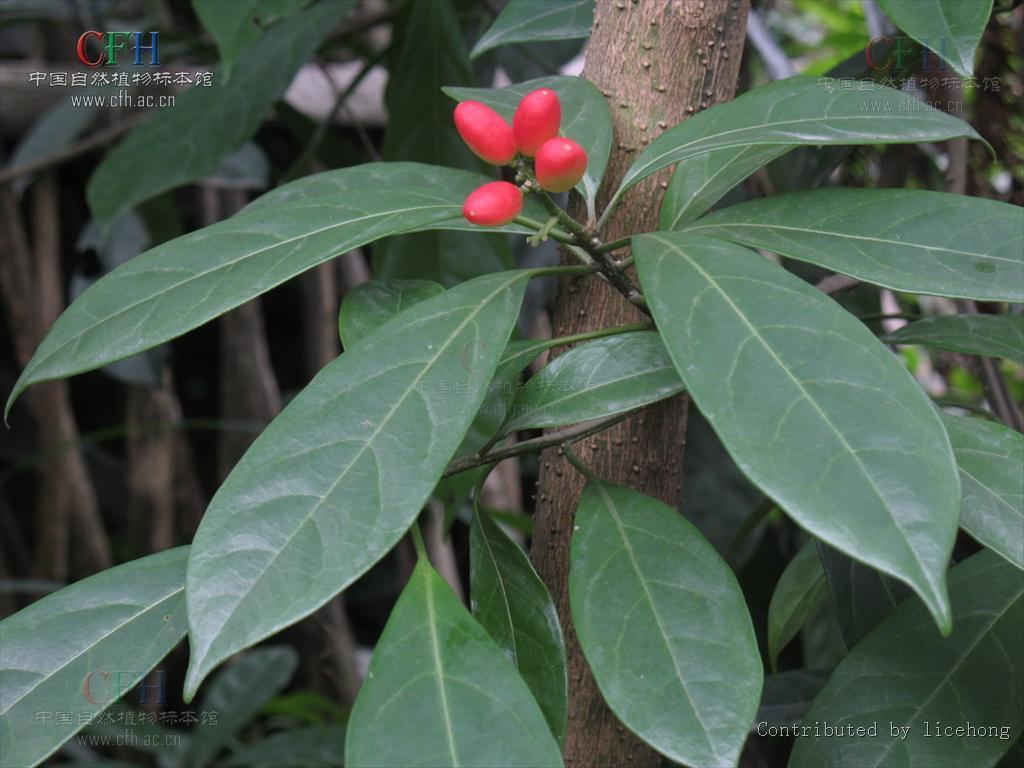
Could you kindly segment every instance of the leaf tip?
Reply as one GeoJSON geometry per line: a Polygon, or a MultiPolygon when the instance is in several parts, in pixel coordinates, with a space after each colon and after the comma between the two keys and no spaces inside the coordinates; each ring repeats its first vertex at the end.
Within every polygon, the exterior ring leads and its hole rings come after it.
{"type": "Polygon", "coordinates": [[[15,402],[25,390],[29,386],[30,382],[26,381],[26,375],[24,371],[15,384],[6,402],[3,413],[3,422],[5,427],[9,428],[9,414],[15,402]]]}
{"type": "Polygon", "coordinates": [[[204,665],[203,660],[192,654],[190,659],[183,691],[183,700],[185,704],[190,704],[193,700],[202,682],[205,678],[209,671],[204,665]]]}

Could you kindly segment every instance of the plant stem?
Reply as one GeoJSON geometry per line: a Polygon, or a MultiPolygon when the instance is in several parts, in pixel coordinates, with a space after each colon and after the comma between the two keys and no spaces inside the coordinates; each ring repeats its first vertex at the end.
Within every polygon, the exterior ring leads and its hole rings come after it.
{"type": "MultiPolygon", "coordinates": [[[[602,244],[597,237],[557,205],[547,192],[542,189],[533,173],[521,158],[516,169],[528,182],[528,192],[535,194],[551,215],[557,217],[574,239],[577,247],[583,250],[598,267],[603,278],[628,301],[650,317],[650,312],[643,296],[639,289],[622,269],[607,253],[600,250],[602,244]]],[[[583,260],[578,252],[573,251],[574,255],[583,260]]],[[[574,247],[569,245],[570,251],[574,247]]]]}
{"type": "Polygon", "coordinates": [[[655,327],[653,323],[649,322],[639,322],[618,326],[611,326],[604,328],[595,330],[552,339],[552,346],[560,346],[583,341],[637,331],[651,330],[655,327]]]}
{"type": "Polygon", "coordinates": [[[597,271],[596,265],[555,265],[547,267],[542,267],[531,270],[531,278],[550,276],[567,275],[579,275],[592,274],[597,271]]]}
{"type": "MultiPolygon", "coordinates": [[[[552,227],[547,230],[546,234],[553,239],[564,244],[571,244],[576,243],[572,235],[557,228],[552,227]]],[[[514,221],[541,233],[547,225],[528,217],[522,216],[518,216],[514,221]]]]}
{"type": "Polygon", "coordinates": [[[427,553],[425,543],[417,520],[413,522],[409,530],[411,535],[418,560],[424,563],[429,563],[429,559],[427,553]]]}
{"type": "Polygon", "coordinates": [[[572,450],[568,441],[561,445],[563,454],[570,464],[588,480],[597,479],[592,471],[572,450]]]}
{"type": "Polygon", "coordinates": [[[627,412],[605,420],[585,422],[566,429],[554,432],[501,449],[489,453],[483,456],[474,455],[456,459],[449,463],[442,477],[447,477],[472,468],[498,462],[508,458],[543,449],[570,441],[576,441],[602,431],[627,418],[633,412],[627,412]]]}
{"type": "Polygon", "coordinates": [[[603,254],[612,252],[621,248],[630,246],[631,242],[631,237],[625,237],[618,240],[606,243],[604,243],[596,248],[596,251],[603,254]]]}

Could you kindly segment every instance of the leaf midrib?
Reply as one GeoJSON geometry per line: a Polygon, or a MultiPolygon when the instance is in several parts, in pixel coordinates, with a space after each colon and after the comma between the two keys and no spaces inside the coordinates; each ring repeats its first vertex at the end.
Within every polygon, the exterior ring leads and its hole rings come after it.
{"type": "MultiPolygon", "coordinates": [[[[629,173],[620,185],[620,191],[624,189],[653,165],[660,163],[667,157],[676,153],[682,153],[673,163],[686,158],[686,149],[706,141],[717,140],[721,137],[748,131],[772,130],[781,126],[790,125],[853,120],[878,120],[877,115],[845,115],[837,118],[830,116],[797,119],[750,125],[702,136],[684,144],[675,146],[652,158],[629,173]]],[[[710,147],[708,151],[738,146],[771,145],[784,145],[793,143],[791,138],[787,141],[779,141],[767,140],[742,143],[736,142],[726,143],[710,147]]],[[[930,120],[933,116],[926,112],[920,116],[930,120]]],[[[795,94],[789,94],[790,98],[795,94]]]]}
{"type": "MultiPolygon", "coordinates": [[[[596,394],[608,388],[613,387],[636,380],[651,377],[656,377],[665,372],[677,372],[672,363],[656,369],[649,369],[631,374],[615,379],[609,379],[595,385],[584,391],[571,393],[549,401],[528,401],[519,405],[531,405],[538,406],[543,409],[552,408],[563,404],[568,401],[579,399],[591,398],[596,394]]],[[[554,377],[547,384],[548,388],[556,383],[554,377]]],[[[682,383],[680,380],[678,388],[683,389],[682,383]]],[[[519,423],[517,419],[514,423],[519,423]]]]}
{"type": "MultiPolygon", "coordinates": [[[[402,406],[423,378],[464,329],[487,307],[494,297],[525,276],[522,272],[506,280],[497,288],[480,301],[479,305],[474,308],[439,347],[436,353],[426,361],[420,371],[396,403],[384,417],[372,434],[368,436],[363,445],[340,474],[277,550],[247,590],[236,603],[229,614],[220,625],[217,636],[221,636],[220,632],[233,618],[241,606],[254,591],[264,576],[270,571],[280,554],[288,548],[301,529],[309,522],[373,443],[384,428],[402,406]]],[[[204,655],[205,659],[217,638],[211,640],[204,655]]]]}
{"type": "Polygon", "coordinates": [[[184,591],[184,584],[158,601],[144,607],[107,631],[88,646],[72,656],[59,666],[43,677],[34,685],[10,703],[8,707],[0,712],[0,716],[6,714],[35,690],[82,656],[90,652],[103,641],[144,615],[158,608],[184,591]]]}
{"type": "MultiPolygon", "coordinates": [[[[904,726],[910,724],[927,706],[931,701],[949,682],[952,677],[963,664],[975,649],[989,634],[991,630],[1021,599],[1024,594],[1024,589],[1019,589],[1014,597],[1008,601],[1006,607],[992,618],[983,631],[979,632],[977,636],[943,678],[935,687],[922,704],[915,708],[912,715],[903,722],[904,726]]],[[[884,749],[874,766],[880,766],[884,760],[899,740],[891,739],[884,749]]]]}
{"type": "Polygon", "coordinates": [[[509,599],[505,588],[503,575],[498,565],[483,518],[484,513],[477,509],[476,513],[480,522],[481,538],[484,542],[489,557],[492,563],[497,579],[509,627],[512,657],[514,665],[519,669],[518,654],[515,625],[513,619],[509,599]]]}
{"type": "Polygon", "coordinates": [[[551,10],[534,16],[528,17],[516,24],[511,25],[496,33],[482,37],[474,47],[474,54],[479,55],[499,45],[494,45],[494,41],[499,41],[510,38],[520,29],[556,14],[563,13],[567,10],[574,11],[587,0],[578,0],[574,3],[557,5],[551,10]]]}
{"type": "Polygon", "coordinates": [[[436,625],[436,609],[434,603],[434,580],[431,573],[424,569],[423,574],[425,586],[428,621],[433,658],[437,671],[437,686],[444,723],[446,739],[454,768],[459,768],[460,764],[458,759],[451,722],[451,718],[444,678],[445,677],[436,625]]]}
{"type": "MultiPolygon", "coordinates": [[[[237,258],[191,276],[160,291],[147,296],[110,314],[65,340],[23,373],[23,377],[31,370],[37,370],[68,346],[82,338],[85,334],[95,330],[138,307],[158,299],[172,290],[177,290],[195,280],[214,274],[220,270],[229,268],[247,259],[255,257],[267,251],[288,245],[299,240],[321,234],[335,228],[342,227],[377,217],[436,209],[450,208],[458,209],[453,203],[441,205],[420,206],[404,209],[395,209],[334,223],[325,227],[306,232],[245,253],[237,258]]],[[[279,283],[291,278],[286,278],[279,283]]]]}
{"type": "Polygon", "coordinates": [[[729,305],[771,357],[797,388],[804,399],[809,402],[840,441],[842,445],[853,458],[867,482],[901,535],[901,541],[912,557],[926,583],[932,588],[927,576],[927,572],[917,553],[910,544],[902,527],[875,483],[872,475],[864,465],[858,453],[854,451],[842,433],[806,390],[801,381],[794,376],[757,329],[712,276],[680,248],[667,240],[651,235],[653,239],[668,247],[692,265],[729,305]]]}
{"type": "Polygon", "coordinates": [[[680,669],[656,604],[647,584],[646,579],[640,567],[633,547],[614,502],[602,482],[598,480],[595,484],[614,522],[630,562],[643,591],[658,628],[659,635],[664,643],[678,679],[697,721],[701,727],[701,734],[705,740],[715,761],[721,762],[715,745],[711,740],[708,729],[705,724],[690,692],[684,675],[680,669]]]}
{"type": "Polygon", "coordinates": [[[687,227],[686,231],[693,232],[702,229],[743,228],[759,228],[806,233],[851,240],[860,240],[888,245],[916,248],[933,251],[941,251],[953,254],[1001,261],[1016,265],[1022,262],[1018,259],[1006,258],[986,253],[974,252],[904,240],[896,240],[852,234],[819,228],[810,228],[772,224],[762,224],[750,222],[726,222],[719,224],[711,223],[687,227]]]}

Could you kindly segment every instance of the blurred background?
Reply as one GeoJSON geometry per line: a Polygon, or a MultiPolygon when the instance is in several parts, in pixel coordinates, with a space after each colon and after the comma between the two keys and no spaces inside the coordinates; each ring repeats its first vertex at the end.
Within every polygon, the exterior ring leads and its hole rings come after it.
{"type": "MultiPolygon", "coordinates": [[[[501,0],[361,0],[328,32],[313,57],[297,67],[241,148],[219,157],[216,173],[145,198],[103,230],[92,221],[86,188],[104,154],[143,121],[156,119],[186,87],[216,87],[226,100],[245,93],[247,66],[275,54],[270,36],[276,23],[307,4],[285,0],[236,1],[250,9],[250,23],[230,39],[203,22],[204,7],[237,0],[1,0],[0,5],[0,387],[4,399],[52,321],[90,282],[147,249],[228,216],[271,187],[316,171],[387,159],[476,167],[448,120],[455,103],[439,92],[442,85],[500,86],[556,73],[579,74],[585,40],[497,48],[471,61],[467,53],[503,7],[501,0]],[[84,31],[109,29],[158,31],[160,66],[146,67],[149,81],[102,82],[79,59],[76,47],[84,31]],[[123,92],[141,106],[97,106],[86,98],[123,92]],[[229,52],[235,64],[226,71],[219,62],[229,52]]],[[[554,247],[527,248],[503,236],[427,234],[385,240],[327,263],[170,344],[95,372],[34,387],[15,404],[0,441],[0,618],[63,585],[115,564],[189,542],[211,496],[257,434],[320,368],[340,353],[337,313],[344,294],[371,277],[426,277],[448,285],[503,266],[557,262],[554,247]]],[[[797,151],[755,174],[719,204],[816,185],[942,189],[1024,205],[1024,87],[1021,83],[1024,6],[997,1],[971,82],[916,70],[882,71],[871,66],[871,43],[895,32],[871,0],[759,0],[751,13],[739,92],[800,71],[834,79],[889,78],[934,106],[964,116],[996,150],[996,162],[979,142],[797,151]]],[[[210,739],[209,759],[227,765],[309,765],[337,765],[342,727],[374,644],[415,559],[405,541],[355,585],[318,612],[208,683],[197,707],[179,700],[188,650],[179,646],[147,680],[150,695],[128,694],[124,705],[146,713],[153,744],[119,744],[99,738],[117,730],[100,724],[63,748],[53,761],[87,764],[177,765],[188,738],[210,739]],[[181,714],[205,709],[236,712],[231,728],[209,729],[181,714]]],[[[696,411],[692,411],[687,444],[684,511],[737,569],[761,634],[772,586],[798,546],[796,531],[745,481],[696,411]]],[[[1024,373],[1012,364],[908,346],[901,351],[923,386],[941,402],[988,410],[1019,429],[1024,373]]],[[[431,503],[437,523],[433,559],[464,596],[468,578],[466,487],[449,483],[431,503]]],[[[878,329],[892,330],[913,317],[962,311],[950,299],[911,297],[861,286],[834,294],[853,312],[878,329]]],[[[488,479],[483,502],[525,541],[529,538],[536,462],[530,457],[508,461],[488,479]]],[[[784,653],[782,667],[829,668],[843,652],[834,618],[825,610],[784,653]]],[[[518,328],[523,338],[550,337],[554,283],[535,280],[518,328]]],[[[755,737],[744,755],[744,765],[772,765],[784,748],[755,737]]],[[[809,679],[780,703],[810,699],[816,681],[809,679]]],[[[175,154],[192,150],[170,137],[151,152],[175,154]]],[[[789,266],[811,280],[824,276],[808,265],[789,266]]],[[[242,130],[230,119],[215,131],[242,130]]]]}

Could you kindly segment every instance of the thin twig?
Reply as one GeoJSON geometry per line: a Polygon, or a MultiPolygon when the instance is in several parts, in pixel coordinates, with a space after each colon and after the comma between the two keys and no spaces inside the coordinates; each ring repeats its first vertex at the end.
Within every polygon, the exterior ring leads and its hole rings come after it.
{"type": "MultiPolygon", "coordinates": [[[[564,244],[571,244],[576,243],[571,234],[557,228],[552,227],[547,230],[546,235],[552,239],[564,244]]],[[[539,232],[545,227],[545,224],[528,217],[522,216],[518,216],[515,221],[518,223],[536,230],[539,232]]]]}
{"type": "MultiPolygon", "coordinates": [[[[335,100],[330,110],[318,124],[312,136],[303,149],[299,156],[281,178],[281,184],[297,178],[303,174],[307,166],[319,149],[329,129],[334,123],[337,115],[362,81],[382,59],[387,49],[383,49],[366,60],[362,67],[344,89],[336,90],[335,100]]],[[[320,67],[329,84],[333,88],[333,80],[327,67],[320,67]]]]}
{"type": "Polygon", "coordinates": [[[483,456],[475,455],[453,460],[444,471],[443,478],[473,468],[499,462],[505,459],[527,453],[541,450],[570,441],[574,442],[602,431],[625,419],[632,412],[627,412],[605,420],[585,422],[556,432],[547,433],[539,437],[497,450],[483,456]]]}
{"type": "Polygon", "coordinates": [[[86,154],[111,142],[140,123],[150,114],[151,109],[129,119],[94,132],[87,137],[62,149],[26,162],[0,170],[0,185],[24,175],[34,173],[78,156],[86,154]]]}
{"type": "Polygon", "coordinates": [[[650,312],[643,294],[630,278],[608,253],[601,250],[602,243],[599,238],[587,229],[557,205],[551,197],[540,186],[533,174],[524,162],[520,161],[516,170],[528,180],[524,187],[538,198],[551,215],[557,217],[573,237],[577,247],[583,250],[598,267],[603,278],[628,301],[650,317],[650,312]]]}
{"type": "MultiPolygon", "coordinates": [[[[973,361],[981,381],[985,397],[994,414],[1005,424],[1018,431],[1024,431],[1024,419],[1012,396],[996,361],[989,357],[973,355],[969,358],[973,361]]],[[[957,300],[957,304],[961,311],[967,314],[979,314],[978,308],[974,300],[957,300]]]]}
{"type": "Polygon", "coordinates": [[[784,79],[793,76],[796,72],[791,61],[773,36],[756,10],[752,8],[748,12],[746,33],[748,39],[755,49],[764,63],[769,76],[774,80],[784,79]]]}

